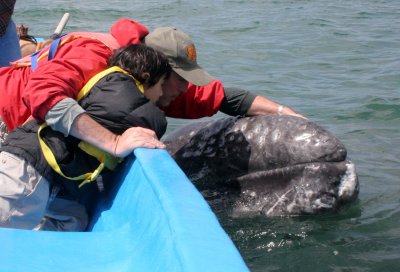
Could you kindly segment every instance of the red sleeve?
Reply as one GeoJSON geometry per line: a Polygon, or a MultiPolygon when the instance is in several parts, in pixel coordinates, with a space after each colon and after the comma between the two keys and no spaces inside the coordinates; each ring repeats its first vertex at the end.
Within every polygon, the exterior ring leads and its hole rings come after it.
{"type": "Polygon", "coordinates": [[[68,97],[75,98],[77,94],[88,80],[96,74],[107,67],[107,61],[112,52],[105,45],[98,41],[86,38],[79,38],[73,41],[68,42],[59,48],[54,59],[48,62],[47,60],[40,60],[39,65],[31,75],[23,96],[23,100],[25,104],[30,110],[34,118],[43,121],[48,111],[57,103],[61,100],[68,97]]]}
{"type": "Polygon", "coordinates": [[[163,109],[168,117],[173,117],[178,118],[193,119],[200,118],[213,115],[218,112],[219,108],[224,97],[224,91],[223,86],[221,82],[216,80],[205,86],[196,86],[189,83],[187,92],[182,94],[167,107],[163,109]]]}

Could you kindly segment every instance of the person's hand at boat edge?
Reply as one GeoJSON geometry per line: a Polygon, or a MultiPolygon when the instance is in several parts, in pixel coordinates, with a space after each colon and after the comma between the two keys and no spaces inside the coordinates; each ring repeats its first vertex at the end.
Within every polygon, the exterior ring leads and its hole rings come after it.
{"type": "Polygon", "coordinates": [[[154,131],[152,130],[140,127],[133,127],[126,130],[122,135],[118,135],[115,140],[113,156],[118,157],[125,157],[129,155],[134,149],[139,147],[152,148],[157,148],[164,149],[167,147],[163,143],[158,140],[156,135],[154,131]]]}

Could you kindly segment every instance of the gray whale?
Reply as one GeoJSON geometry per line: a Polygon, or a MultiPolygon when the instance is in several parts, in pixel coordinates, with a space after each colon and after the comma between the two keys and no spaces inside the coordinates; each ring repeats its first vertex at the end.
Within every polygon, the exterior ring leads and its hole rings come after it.
{"type": "Polygon", "coordinates": [[[348,160],[346,148],[334,135],[311,121],[298,117],[279,115],[240,118],[231,117],[202,122],[192,123],[176,130],[163,139],[168,151],[213,207],[213,202],[224,202],[223,206],[231,209],[231,216],[243,216],[254,215],[277,216],[309,214],[316,214],[331,211],[336,211],[342,206],[356,199],[359,191],[359,184],[354,164],[348,160]]]}

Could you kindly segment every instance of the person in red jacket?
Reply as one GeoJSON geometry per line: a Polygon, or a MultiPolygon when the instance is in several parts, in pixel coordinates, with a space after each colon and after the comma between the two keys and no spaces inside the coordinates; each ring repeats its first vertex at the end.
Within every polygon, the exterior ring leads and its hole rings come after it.
{"type": "Polygon", "coordinates": [[[49,47],[39,52],[37,66],[33,71],[29,58],[15,62],[12,66],[0,69],[0,115],[9,131],[24,123],[30,116],[41,122],[45,121],[49,126],[65,135],[74,136],[91,144],[109,153],[115,150],[117,156],[121,156],[134,147],[141,146],[153,148],[163,148],[164,146],[157,138],[154,131],[141,128],[134,128],[121,135],[117,142],[117,136],[94,121],[79,105],[76,101],[76,96],[79,91],[92,76],[107,68],[107,60],[112,54],[114,50],[129,44],[141,43],[141,38],[149,33],[146,27],[134,21],[127,19],[119,19],[111,28],[110,34],[92,33],[71,33],[63,37],[53,57],[49,57],[49,47]]]}
{"type": "Polygon", "coordinates": [[[170,117],[191,119],[214,115],[219,111],[223,112],[229,115],[244,115],[248,116],[276,114],[284,114],[304,117],[291,109],[261,96],[257,96],[247,91],[241,89],[224,87],[221,82],[212,77],[197,64],[197,52],[193,41],[187,34],[175,27],[159,27],[147,35],[144,39],[145,44],[165,54],[168,58],[173,71],[170,77],[163,85],[163,94],[159,101],[159,105],[166,113],[170,117]]]}
{"type": "Polygon", "coordinates": [[[44,121],[53,129],[66,135],[70,135],[85,141],[109,153],[116,151],[117,156],[123,154],[132,149],[133,141],[137,144],[155,148],[164,146],[157,138],[154,133],[130,130],[128,135],[123,134],[118,141],[116,135],[100,125],[87,115],[75,100],[76,94],[93,75],[106,68],[106,60],[116,48],[132,43],[139,43],[144,40],[146,44],[164,53],[168,58],[173,70],[170,76],[163,85],[163,95],[160,99],[159,105],[165,112],[167,116],[183,118],[197,118],[213,115],[219,110],[231,115],[287,114],[301,116],[288,107],[284,107],[266,98],[238,89],[223,87],[220,81],[214,79],[197,64],[196,56],[197,52],[193,41],[187,34],[175,28],[162,28],[156,29],[150,34],[145,26],[128,19],[120,19],[111,28],[110,34],[88,33],[72,33],[63,37],[57,51],[51,59],[47,58],[48,50],[39,53],[38,66],[34,71],[22,61],[16,63],[13,67],[0,69],[0,90],[2,99],[0,103],[0,114],[10,131],[22,123],[30,116],[40,121],[44,121]]]}

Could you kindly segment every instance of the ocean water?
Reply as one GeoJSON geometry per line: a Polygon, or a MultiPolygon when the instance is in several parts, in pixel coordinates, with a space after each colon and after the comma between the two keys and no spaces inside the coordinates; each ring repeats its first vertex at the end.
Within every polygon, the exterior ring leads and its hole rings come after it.
{"type": "MultiPolygon", "coordinates": [[[[359,198],[357,202],[335,214],[281,218],[257,218],[231,219],[222,212],[217,213],[221,223],[240,251],[251,271],[400,271],[400,63],[400,0],[355,0],[351,1],[301,0],[263,0],[145,1],[111,0],[107,1],[47,0],[17,1],[14,22],[28,24],[30,34],[40,37],[50,36],[64,13],[69,12],[71,17],[65,31],[107,31],[112,23],[120,17],[132,17],[153,29],[159,26],[177,26],[192,36],[196,43],[199,63],[227,86],[241,87],[289,106],[331,131],[346,145],[350,159],[356,164],[361,186],[359,198]]],[[[168,132],[189,121],[170,119],[168,132]]]]}

